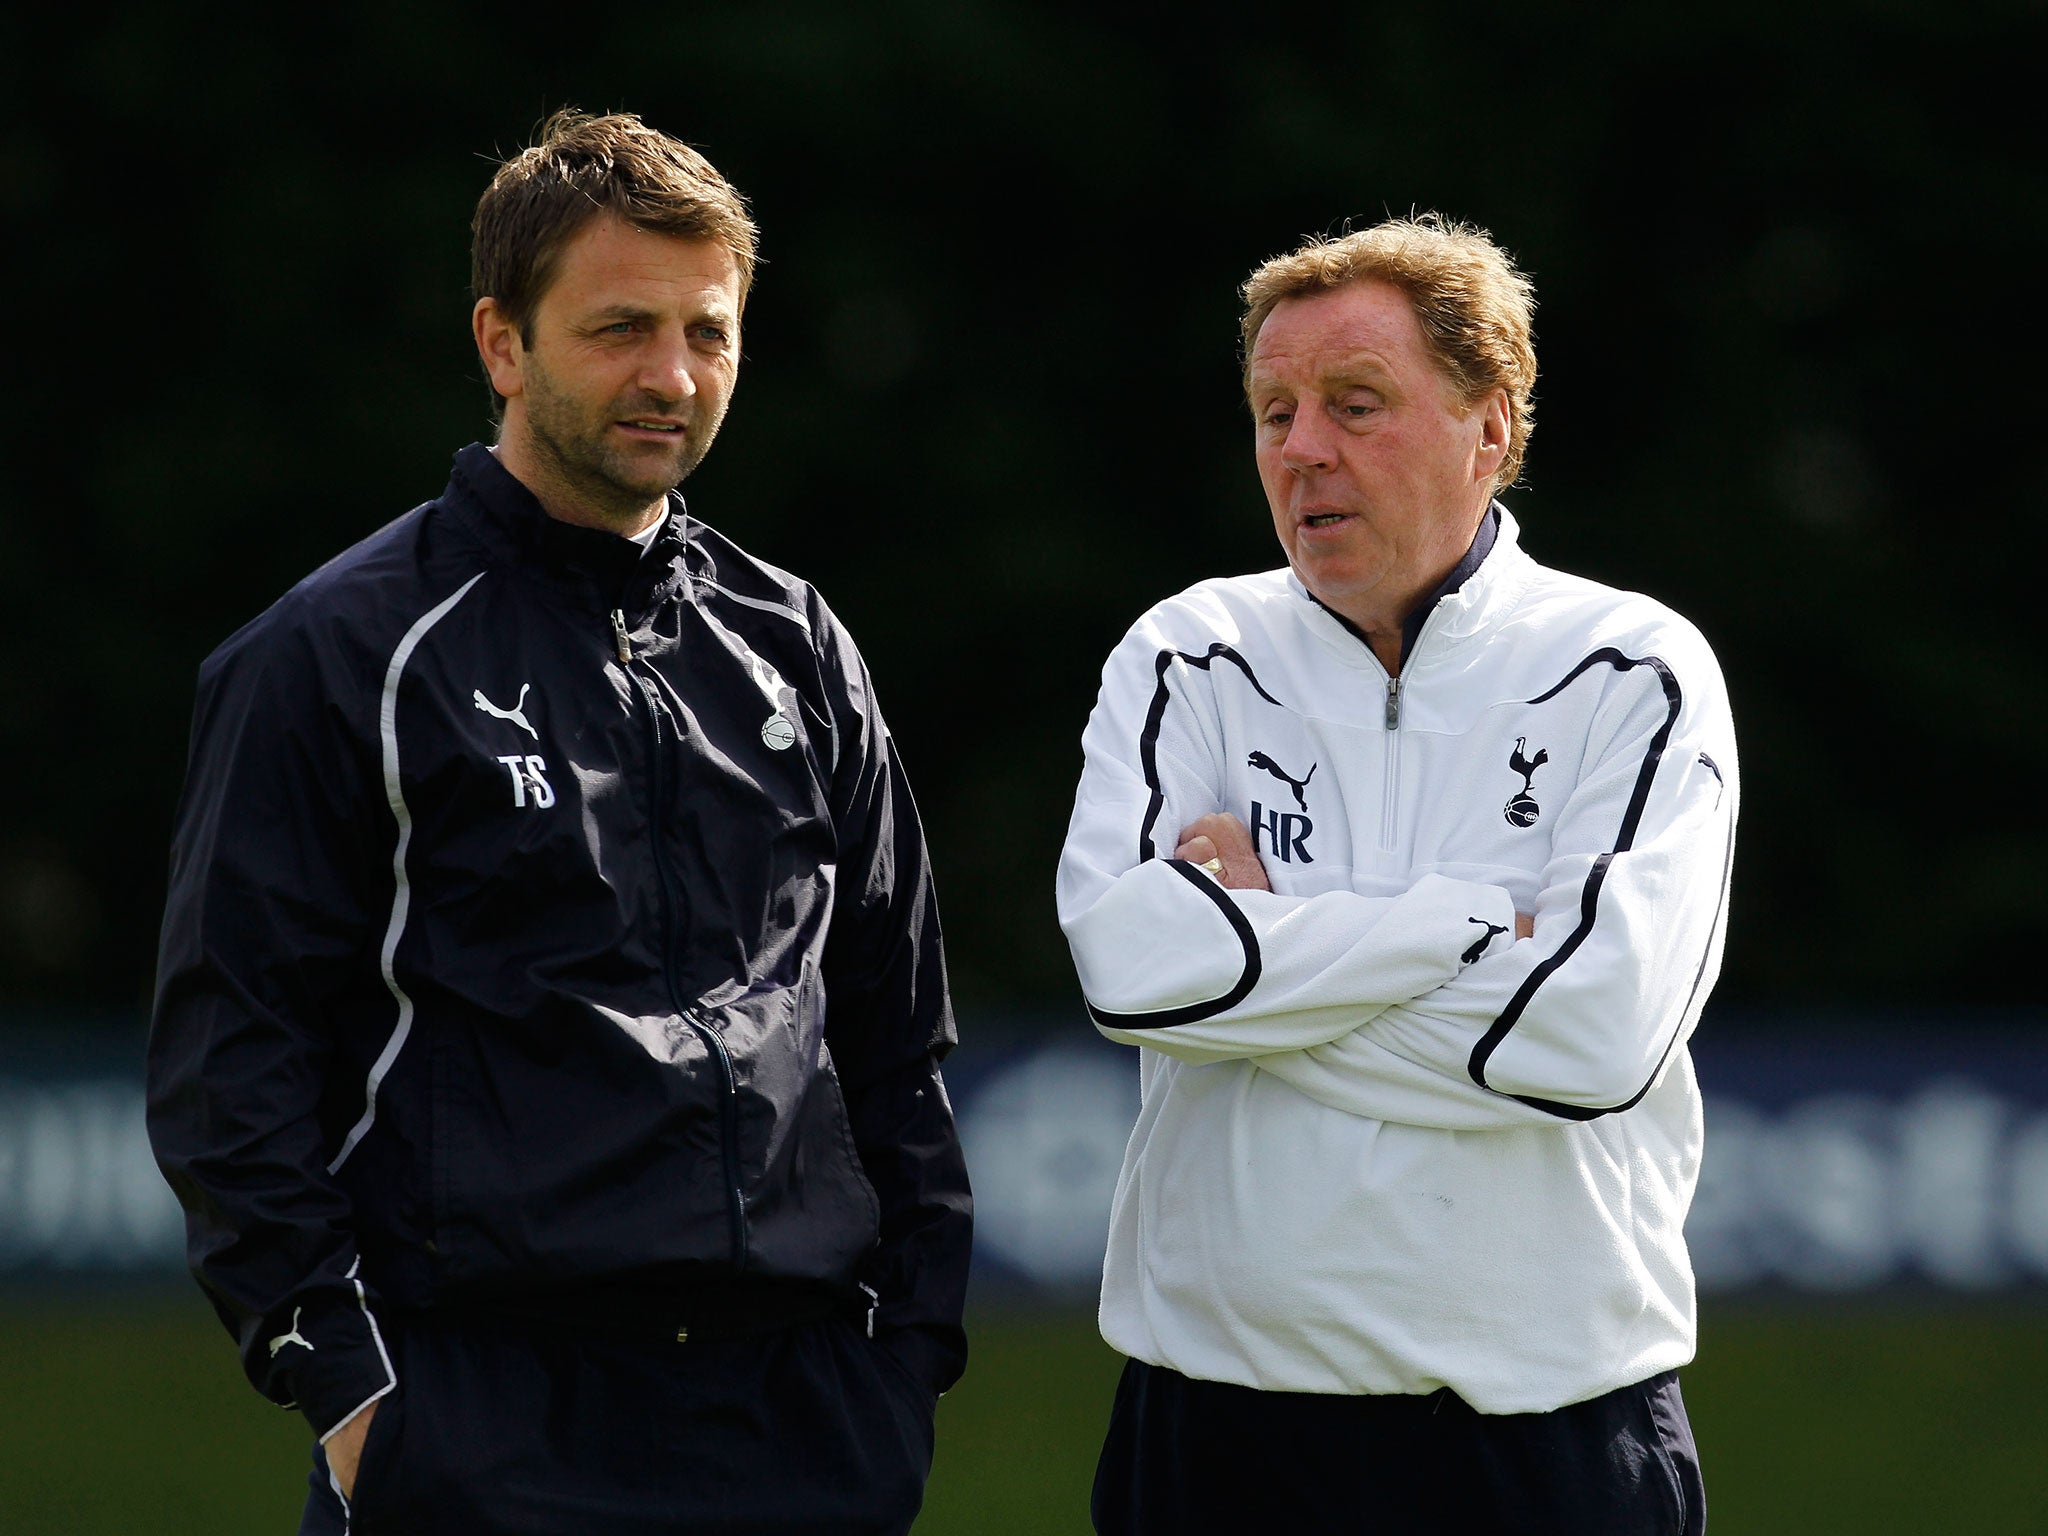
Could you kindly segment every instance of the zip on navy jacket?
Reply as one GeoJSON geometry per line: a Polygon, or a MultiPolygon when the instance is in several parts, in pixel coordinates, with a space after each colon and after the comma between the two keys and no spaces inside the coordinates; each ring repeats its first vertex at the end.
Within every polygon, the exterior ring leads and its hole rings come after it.
{"type": "Polygon", "coordinates": [[[937,1064],[955,1041],[925,843],[901,768],[855,647],[816,593],[687,516],[678,498],[652,547],[554,521],[486,449],[462,451],[445,493],[328,563],[222,646],[202,667],[187,784],[178,816],[149,1055],[149,1116],[156,1157],[187,1211],[189,1259],[263,1395],[301,1408],[322,1436],[396,1384],[377,1318],[392,1308],[587,1307],[595,1299],[870,1286],[877,1332],[935,1392],[957,1379],[971,1215],[966,1172],[937,1064]]]}

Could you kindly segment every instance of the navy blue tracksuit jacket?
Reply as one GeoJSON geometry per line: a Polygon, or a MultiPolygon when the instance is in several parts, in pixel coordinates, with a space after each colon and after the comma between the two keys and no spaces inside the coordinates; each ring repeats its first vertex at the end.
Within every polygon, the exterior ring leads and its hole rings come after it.
{"type": "Polygon", "coordinates": [[[900,766],[853,644],[810,587],[746,555],[673,504],[653,548],[553,521],[483,447],[461,452],[447,491],[326,565],[226,643],[202,668],[187,786],[178,816],[149,1058],[151,1139],[188,1214],[190,1260],[261,1392],[327,1430],[392,1383],[378,1317],[385,1309],[599,1311],[612,1299],[867,1285],[880,1298],[874,1317],[938,1390],[958,1376],[970,1216],[966,1174],[937,1065],[954,1040],[926,850],[900,766]]]}

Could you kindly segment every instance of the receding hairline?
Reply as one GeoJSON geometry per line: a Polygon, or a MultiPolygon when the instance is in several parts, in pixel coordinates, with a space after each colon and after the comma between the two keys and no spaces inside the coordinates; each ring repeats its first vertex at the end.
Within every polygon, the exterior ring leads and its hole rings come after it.
{"type": "MultiPolygon", "coordinates": [[[[1469,399],[1458,378],[1431,346],[1409,294],[1398,284],[1375,274],[1360,274],[1336,284],[1285,294],[1274,300],[1263,315],[1249,351],[1243,372],[1244,390],[1249,400],[1262,379],[1258,368],[1259,346],[1269,322],[1286,306],[1337,298],[1354,290],[1378,288],[1398,303],[1407,320],[1415,355],[1445,387],[1464,414],[1492,391],[1484,389],[1469,399]]],[[[1353,375],[1365,373],[1397,383],[1402,376],[1387,358],[1384,348],[1363,337],[1354,344],[1334,343],[1343,350],[1332,366],[1317,370],[1315,377],[1322,381],[1348,382],[1353,375]]]]}

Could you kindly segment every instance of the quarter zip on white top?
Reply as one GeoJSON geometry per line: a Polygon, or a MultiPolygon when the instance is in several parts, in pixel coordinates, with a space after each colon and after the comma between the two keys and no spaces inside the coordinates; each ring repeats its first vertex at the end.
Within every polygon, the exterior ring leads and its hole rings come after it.
{"type": "Polygon", "coordinates": [[[1399,775],[1401,756],[1399,727],[1401,678],[1397,673],[1387,678],[1385,721],[1386,728],[1385,739],[1386,747],[1383,777],[1383,801],[1379,845],[1382,851],[1391,852],[1395,847],[1399,798],[1399,775]]]}
{"type": "Polygon", "coordinates": [[[1393,852],[1395,848],[1395,828],[1401,809],[1401,676],[1396,675],[1386,679],[1386,770],[1380,774],[1380,852],[1393,852]]]}
{"type": "Polygon", "coordinates": [[[1384,720],[1386,749],[1383,779],[1383,799],[1379,846],[1383,852],[1395,851],[1399,819],[1401,750],[1401,712],[1403,681],[1437,619],[1437,609],[1432,609],[1417,632],[1414,644],[1402,659],[1402,672],[1387,672],[1384,720]]]}

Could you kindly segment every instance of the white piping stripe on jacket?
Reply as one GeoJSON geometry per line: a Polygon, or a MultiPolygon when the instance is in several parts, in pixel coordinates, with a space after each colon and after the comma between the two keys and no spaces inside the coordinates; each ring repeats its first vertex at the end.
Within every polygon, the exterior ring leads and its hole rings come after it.
{"type": "MultiPolygon", "coordinates": [[[[781,617],[797,625],[815,643],[812,627],[805,616],[781,604],[742,595],[718,583],[702,577],[695,577],[695,585],[707,588],[736,603],[781,617]]],[[[831,728],[831,768],[836,772],[839,755],[839,729],[835,720],[831,728]]]]}
{"type": "Polygon", "coordinates": [[[348,1497],[341,1490],[337,1475],[329,1463],[327,1469],[328,1484],[342,1510],[343,1520],[343,1536],[350,1536],[352,1529],[352,1511],[348,1497]]]}
{"type": "MultiPolygon", "coordinates": [[[[396,1385],[395,1370],[374,1315],[368,1307],[366,1293],[360,1278],[360,1256],[358,1255],[347,1272],[347,1277],[353,1284],[358,1302],[367,1323],[392,1386],[396,1385]]],[[[377,1400],[374,1396],[364,1404],[377,1400]]]]}
{"type": "MultiPolygon", "coordinates": [[[[366,1294],[359,1277],[360,1261],[359,1255],[347,1270],[347,1277],[353,1283],[359,1306],[362,1310],[387,1373],[387,1384],[360,1404],[319,1439],[319,1444],[325,1446],[332,1437],[363,1413],[369,1406],[389,1394],[397,1385],[395,1371],[374,1315],[367,1306],[366,1294]]],[[[344,1536],[352,1529],[352,1507],[349,1498],[341,1490],[337,1476],[330,1462],[327,1466],[328,1482],[342,1508],[344,1523],[344,1536]]]]}
{"type": "Polygon", "coordinates": [[[410,1034],[414,1005],[395,977],[394,955],[408,915],[410,890],[406,866],[412,823],[402,795],[396,729],[397,692],[404,668],[421,640],[486,574],[480,572],[412,625],[395,650],[387,669],[378,713],[386,797],[398,825],[393,860],[395,887],[392,911],[381,952],[381,974],[399,1009],[393,1033],[367,1075],[365,1112],[349,1133],[327,1171],[336,1173],[375,1121],[377,1090],[410,1034]]]}
{"type": "Polygon", "coordinates": [[[706,578],[698,577],[693,579],[696,585],[708,588],[737,603],[765,612],[777,615],[795,624],[808,635],[812,633],[810,623],[805,616],[784,605],[761,599],[745,596],[706,578]]]}

